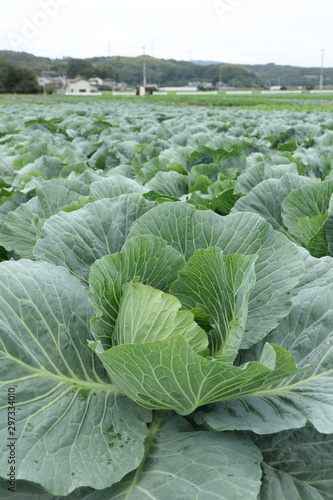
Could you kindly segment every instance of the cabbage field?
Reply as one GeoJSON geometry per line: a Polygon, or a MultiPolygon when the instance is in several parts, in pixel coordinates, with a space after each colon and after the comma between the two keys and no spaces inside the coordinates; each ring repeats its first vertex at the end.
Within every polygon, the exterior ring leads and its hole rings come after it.
{"type": "Polygon", "coordinates": [[[274,111],[188,107],[94,101],[90,102],[39,104],[11,103],[0,107],[0,349],[1,421],[0,494],[4,500],[79,500],[325,500],[333,498],[333,114],[329,112],[274,111]]]}

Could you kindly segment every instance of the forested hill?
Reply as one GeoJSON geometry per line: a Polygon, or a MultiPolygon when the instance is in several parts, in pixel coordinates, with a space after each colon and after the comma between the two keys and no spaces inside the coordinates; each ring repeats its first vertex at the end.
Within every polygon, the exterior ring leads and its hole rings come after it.
{"type": "MultiPolygon", "coordinates": [[[[296,86],[319,85],[320,68],[306,68],[287,65],[277,65],[273,63],[261,65],[238,65],[206,61],[179,61],[171,59],[167,60],[154,58],[146,55],[147,83],[167,86],[172,85],[185,85],[189,82],[209,82],[215,84],[220,78],[226,84],[241,87],[252,87],[276,85],[296,86]]],[[[142,56],[134,57],[115,56],[111,57],[99,57],[78,60],[69,58],[55,59],[44,57],[39,57],[24,52],[0,51],[0,57],[15,65],[32,68],[39,76],[42,71],[52,70],[59,74],[67,73],[70,78],[76,75],[79,68],[81,75],[86,77],[95,76],[115,78],[119,81],[124,81],[131,85],[137,85],[142,82],[143,66],[142,56]]],[[[324,68],[324,85],[333,85],[333,68],[324,68]]]]}
{"type": "MultiPolygon", "coordinates": [[[[233,85],[243,87],[258,87],[262,86],[262,81],[251,71],[241,66],[232,64],[210,65],[205,66],[197,65],[187,61],[168,60],[158,59],[146,55],[146,62],[147,82],[154,84],[167,86],[174,85],[186,85],[190,82],[208,82],[214,85],[218,82],[220,77],[222,82],[228,85],[233,85]]],[[[109,58],[94,58],[90,60],[94,63],[99,63],[109,61],[116,71],[120,81],[125,81],[130,84],[140,83],[142,79],[143,65],[142,57],[130,58],[126,57],[117,56],[109,58]]]]}
{"type": "MultiPolygon", "coordinates": [[[[267,64],[256,65],[242,64],[242,66],[253,72],[263,81],[266,86],[275,85],[296,86],[317,85],[319,84],[321,69],[320,67],[305,67],[286,65],[280,65],[273,63],[269,63],[267,64]]],[[[323,81],[324,85],[333,85],[333,68],[324,68],[323,73],[323,81]]],[[[217,65],[221,63],[220,62],[197,60],[192,63],[205,66],[214,64],[217,65]]]]}
{"type": "Polygon", "coordinates": [[[0,51],[0,58],[4,59],[8,62],[16,66],[22,66],[33,69],[39,77],[41,71],[49,69],[49,67],[52,63],[52,59],[45,57],[39,57],[29,53],[23,52],[19,52],[4,50],[0,51]]]}
{"type": "MultiPolygon", "coordinates": [[[[262,65],[242,65],[246,68],[254,72],[263,80],[266,85],[304,86],[309,85],[319,85],[321,68],[317,67],[302,67],[283,65],[277,65],[273,63],[262,65]]],[[[333,85],[333,68],[324,68],[323,73],[323,85],[333,85]]]]}
{"type": "MultiPolygon", "coordinates": [[[[0,51],[0,57],[13,64],[32,68],[39,76],[42,71],[52,70],[59,74],[67,73],[67,77],[75,77],[78,73],[85,77],[98,76],[102,78],[113,77],[120,81],[124,81],[129,85],[137,85],[142,82],[143,68],[143,56],[133,57],[123,57],[119,56],[109,57],[98,57],[81,60],[68,58],[54,59],[39,57],[24,52],[0,51]]],[[[156,59],[146,55],[147,82],[161,86],[186,85],[190,82],[207,82],[216,84],[220,77],[225,84],[243,87],[259,87],[263,85],[261,79],[251,71],[241,66],[232,64],[210,65],[205,66],[186,61],[156,59]]]]}

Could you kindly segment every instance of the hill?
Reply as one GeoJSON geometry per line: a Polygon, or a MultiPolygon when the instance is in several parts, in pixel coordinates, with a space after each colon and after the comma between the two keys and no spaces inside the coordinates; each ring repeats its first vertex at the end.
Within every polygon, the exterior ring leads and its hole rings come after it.
{"type": "MultiPolygon", "coordinates": [[[[150,56],[146,56],[146,64],[147,82],[154,84],[168,86],[181,86],[186,85],[190,82],[208,82],[215,85],[219,80],[219,67],[215,65],[209,65],[205,66],[193,64],[192,62],[184,61],[156,59],[150,56]]],[[[99,64],[109,62],[114,68],[120,81],[125,81],[131,85],[139,84],[142,80],[143,66],[143,56],[133,58],[117,56],[108,58],[94,58],[90,60],[94,63],[99,64]]],[[[248,87],[256,87],[262,85],[261,79],[250,70],[238,65],[225,64],[221,66],[221,79],[225,84],[248,87]]]]}
{"type": "MultiPolygon", "coordinates": [[[[190,82],[208,82],[216,85],[220,78],[227,85],[233,85],[241,87],[259,87],[263,85],[260,78],[250,70],[239,65],[227,64],[218,65],[214,64],[207,65],[193,64],[192,62],[184,61],[158,59],[146,55],[147,83],[169,86],[178,86],[186,85],[190,82]]],[[[138,85],[142,82],[143,70],[143,56],[131,57],[113,56],[115,57],[96,57],[82,60],[82,76],[99,76],[107,67],[115,69],[117,81],[124,81],[129,85],[138,85]],[[91,63],[89,71],[89,63],[91,63]]],[[[24,52],[0,51],[0,57],[15,65],[29,67],[39,74],[43,71],[51,70],[63,75],[67,70],[70,63],[70,58],[58,59],[53,59],[35,56],[24,52]]]]}
{"type": "MultiPolygon", "coordinates": [[[[305,86],[308,84],[319,85],[320,74],[321,70],[319,67],[301,67],[286,65],[277,65],[274,63],[270,63],[263,65],[242,65],[246,68],[254,72],[264,81],[266,85],[272,85],[301,86],[305,86]]],[[[333,68],[324,68],[323,75],[323,85],[333,85],[333,68]]]]}
{"type": "MultiPolygon", "coordinates": [[[[147,83],[169,86],[187,85],[188,82],[208,82],[216,84],[220,77],[225,84],[240,87],[252,87],[276,85],[297,86],[306,86],[307,84],[318,85],[320,76],[320,67],[308,68],[271,63],[260,65],[239,65],[207,61],[184,61],[159,59],[146,55],[147,77],[147,83]]],[[[83,69],[82,70],[83,76],[103,76],[109,67],[111,75],[113,67],[118,81],[125,81],[130,85],[137,85],[142,82],[143,66],[142,56],[134,57],[112,56],[114,57],[97,57],[81,60],[83,69]]],[[[53,70],[60,74],[67,72],[70,58],[56,59],[35,56],[26,52],[0,51],[0,57],[17,66],[23,66],[33,69],[39,76],[42,71],[53,70]]],[[[324,85],[333,85],[333,68],[324,68],[324,85]]]]}
{"type": "Polygon", "coordinates": [[[2,50],[0,53],[0,58],[4,59],[8,62],[16,66],[22,66],[33,69],[38,75],[44,70],[47,70],[52,63],[52,59],[45,57],[40,57],[24,52],[18,52],[6,50],[2,50]]]}
{"type": "MultiPolygon", "coordinates": [[[[302,67],[287,65],[278,65],[274,63],[267,63],[269,64],[256,65],[242,64],[241,66],[246,68],[253,72],[263,81],[266,86],[275,85],[298,86],[305,86],[309,84],[318,85],[319,83],[321,68],[317,67],[302,67]]],[[[324,80],[324,85],[333,85],[333,68],[324,68],[323,76],[324,80]]],[[[223,63],[216,61],[207,61],[197,60],[192,62],[197,65],[201,65],[205,66],[210,65],[218,65],[223,63]]]]}

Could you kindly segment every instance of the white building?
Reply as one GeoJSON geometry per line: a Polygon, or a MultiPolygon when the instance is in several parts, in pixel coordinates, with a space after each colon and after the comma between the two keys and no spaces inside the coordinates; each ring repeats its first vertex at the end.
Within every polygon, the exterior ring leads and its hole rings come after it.
{"type": "Polygon", "coordinates": [[[281,85],[274,85],[270,87],[270,91],[280,91],[282,87],[281,85]]]}
{"type": "Polygon", "coordinates": [[[39,85],[43,87],[47,85],[53,84],[52,83],[53,81],[51,77],[41,76],[40,78],[38,75],[37,80],[39,85]]]}
{"type": "Polygon", "coordinates": [[[61,76],[53,77],[55,76],[40,76],[42,77],[37,77],[38,82],[40,86],[41,87],[42,87],[44,92],[48,93],[59,92],[64,92],[64,90],[66,82],[66,78],[61,76]]]}
{"type": "Polygon", "coordinates": [[[114,79],[108,78],[104,78],[106,79],[103,79],[102,83],[105,87],[109,87],[113,89],[114,90],[116,85],[117,85],[116,81],[114,79]]]}
{"type": "Polygon", "coordinates": [[[65,95],[102,95],[98,92],[98,88],[96,84],[89,81],[80,77],[67,81],[67,85],[65,91],[65,95]]]}
{"type": "Polygon", "coordinates": [[[103,79],[102,79],[98,77],[91,77],[93,78],[89,78],[89,82],[93,84],[95,84],[99,86],[103,85],[103,79]]]}
{"type": "Polygon", "coordinates": [[[180,87],[181,86],[177,87],[160,87],[160,90],[163,91],[169,92],[184,91],[192,92],[197,90],[197,88],[195,87],[184,86],[180,87]]]}
{"type": "Polygon", "coordinates": [[[205,88],[209,88],[213,86],[211,82],[206,82],[197,81],[193,82],[189,82],[187,86],[192,88],[195,87],[196,89],[200,86],[205,88]]]}

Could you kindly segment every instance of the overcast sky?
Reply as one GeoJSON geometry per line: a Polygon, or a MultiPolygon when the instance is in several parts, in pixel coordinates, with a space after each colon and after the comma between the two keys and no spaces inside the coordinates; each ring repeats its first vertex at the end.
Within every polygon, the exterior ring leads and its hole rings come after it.
{"type": "Polygon", "coordinates": [[[333,0],[127,0],[108,1],[98,0],[13,0],[2,7],[0,22],[0,49],[23,51],[52,58],[68,56],[81,58],[112,55],[135,56],[142,54],[144,46],[147,54],[160,58],[182,60],[206,60],[245,64],[263,64],[271,62],[301,66],[320,66],[322,53],[324,48],[324,66],[333,68],[333,41],[332,32],[333,0]]]}

